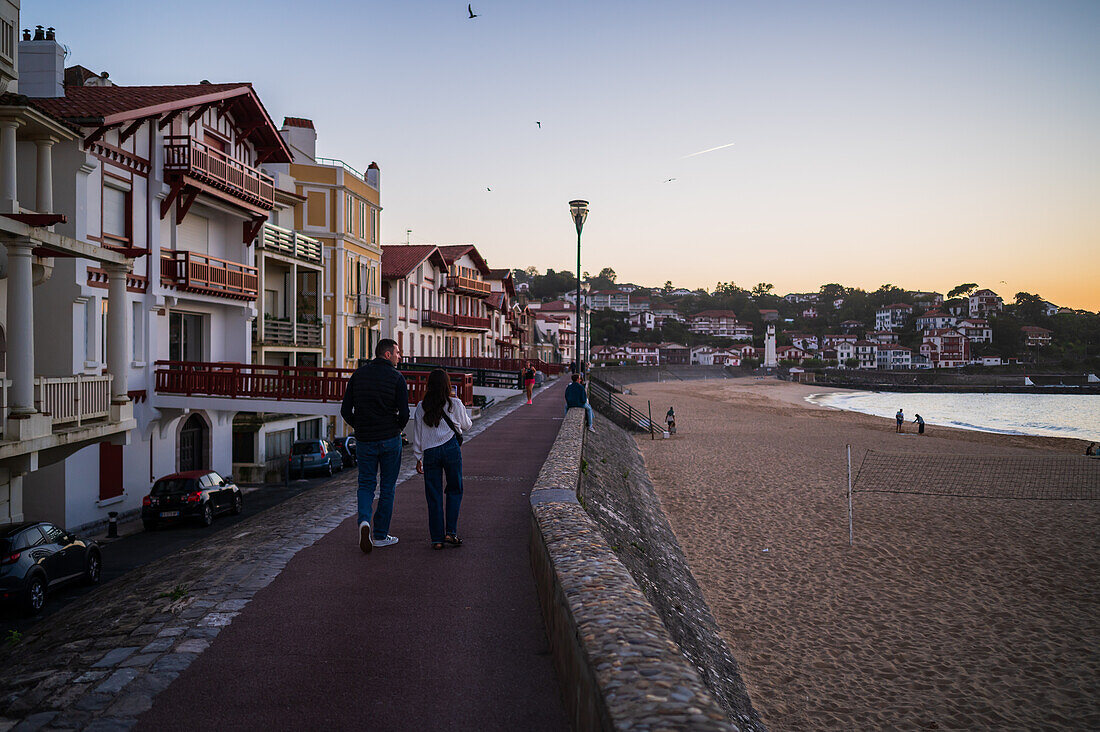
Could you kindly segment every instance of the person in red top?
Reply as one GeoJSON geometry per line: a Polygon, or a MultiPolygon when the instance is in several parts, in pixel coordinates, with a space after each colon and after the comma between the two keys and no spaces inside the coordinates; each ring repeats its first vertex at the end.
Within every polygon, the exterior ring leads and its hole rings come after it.
{"type": "Polygon", "coordinates": [[[534,384],[535,386],[536,373],[530,361],[527,361],[523,373],[523,377],[524,385],[527,397],[527,403],[528,405],[532,404],[533,392],[534,384]]]}

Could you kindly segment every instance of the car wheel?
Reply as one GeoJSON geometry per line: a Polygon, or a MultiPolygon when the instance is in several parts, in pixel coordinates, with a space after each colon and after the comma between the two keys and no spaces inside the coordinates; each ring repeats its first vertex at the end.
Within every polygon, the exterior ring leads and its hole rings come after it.
{"type": "Polygon", "coordinates": [[[153,520],[144,519],[142,522],[145,530],[151,532],[156,530],[158,526],[157,522],[153,520]]]}
{"type": "Polygon", "coordinates": [[[84,578],[85,583],[91,585],[95,585],[99,583],[101,576],[101,558],[98,552],[91,552],[88,556],[86,562],[84,578]]]}
{"type": "Polygon", "coordinates": [[[239,515],[243,510],[243,500],[241,494],[237,493],[234,497],[233,507],[232,512],[235,515],[239,515]]]}
{"type": "Polygon", "coordinates": [[[200,522],[203,526],[208,527],[212,525],[214,516],[212,507],[209,501],[204,506],[200,518],[200,522]]]}
{"type": "Polygon", "coordinates": [[[327,474],[328,478],[333,476],[335,471],[334,470],[331,462],[330,461],[327,465],[327,474]]]}
{"type": "Polygon", "coordinates": [[[46,583],[44,579],[41,575],[35,575],[29,580],[26,590],[24,605],[24,610],[27,615],[34,615],[40,612],[44,606],[46,598],[46,583]]]}

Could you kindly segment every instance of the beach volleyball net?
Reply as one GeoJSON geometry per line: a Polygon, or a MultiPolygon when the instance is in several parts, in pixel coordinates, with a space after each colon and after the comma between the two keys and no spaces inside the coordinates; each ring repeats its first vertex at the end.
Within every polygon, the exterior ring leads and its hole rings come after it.
{"type": "Polygon", "coordinates": [[[1100,459],[1073,455],[964,455],[892,453],[868,450],[857,467],[853,466],[851,446],[848,446],[848,495],[849,545],[854,542],[853,495],[859,493],[905,494],[957,498],[1077,501],[1100,500],[1100,459]]]}
{"type": "Polygon", "coordinates": [[[1100,500],[1100,459],[1074,455],[958,455],[888,453],[870,450],[866,452],[852,479],[852,493],[889,493],[971,498],[1038,500],[1100,500]]]}

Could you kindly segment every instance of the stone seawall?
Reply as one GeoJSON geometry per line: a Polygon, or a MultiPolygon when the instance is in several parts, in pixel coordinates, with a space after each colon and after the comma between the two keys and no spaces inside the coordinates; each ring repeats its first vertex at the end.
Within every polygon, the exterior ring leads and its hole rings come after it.
{"type": "MultiPolygon", "coordinates": [[[[583,409],[570,409],[531,494],[532,520],[531,561],[554,661],[574,730],[642,730],[675,729],[712,730],[753,729],[750,725],[734,724],[673,640],[664,623],[576,497],[582,471],[582,452],[585,435],[583,409]]],[[[613,428],[603,420],[604,429],[613,428]]]]}
{"type": "Polygon", "coordinates": [[[597,417],[597,433],[587,435],[582,455],[584,460],[579,495],[585,508],[662,619],[672,638],[701,675],[709,689],[728,712],[730,720],[741,730],[763,730],[763,724],[752,705],[736,660],[726,643],[660,504],[634,437],[603,418],[597,417]]]}

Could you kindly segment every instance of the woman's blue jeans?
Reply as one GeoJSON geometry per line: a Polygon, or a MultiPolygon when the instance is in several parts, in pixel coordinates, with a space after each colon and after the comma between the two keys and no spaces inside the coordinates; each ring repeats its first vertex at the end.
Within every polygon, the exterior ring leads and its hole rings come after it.
{"type": "Polygon", "coordinates": [[[456,534],[458,517],[463,491],[461,448],[455,437],[445,444],[425,450],[423,460],[425,494],[428,510],[430,537],[433,543],[443,543],[445,534],[456,534]],[[444,489],[444,476],[446,480],[446,488],[444,489]]]}

